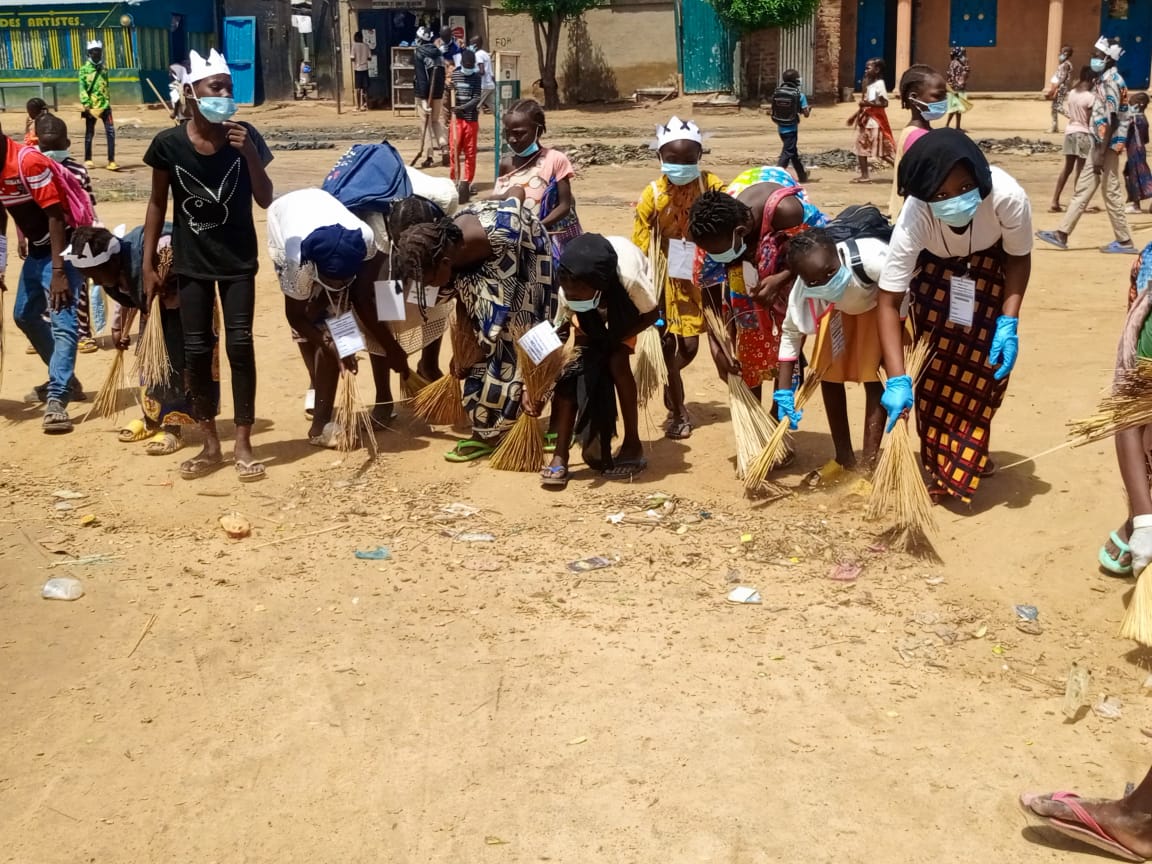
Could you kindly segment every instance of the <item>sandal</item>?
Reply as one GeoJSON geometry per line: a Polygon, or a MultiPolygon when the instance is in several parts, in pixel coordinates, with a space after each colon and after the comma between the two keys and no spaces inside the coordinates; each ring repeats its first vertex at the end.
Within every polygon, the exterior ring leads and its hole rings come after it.
{"type": "Polygon", "coordinates": [[[184,443],[182,437],[174,433],[161,430],[153,435],[150,441],[145,445],[145,453],[150,456],[164,456],[174,454],[184,447],[184,443]]]}
{"type": "Polygon", "coordinates": [[[444,457],[446,461],[453,463],[465,463],[489,456],[493,453],[495,448],[486,442],[473,439],[465,439],[458,442],[453,449],[447,452],[444,457]]]}
{"type": "Polygon", "coordinates": [[[53,435],[64,434],[73,431],[73,423],[64,405],[56,400],[50,400],[47,405],[42,427],[44,433],[53,435]]]}
{"type": "Polygon", "coordinates": [[[184,462],[179,467],[180,476],[185,480],[193,480],[205,477],[220,469],[224,463],[222,457],[212,458],[204,456],[198,456],[184,462]]]}
{"type": "Polygon", "coordinates": [[[683,418],[675,418],[670,421],[666,431],[666,437],[672,440],[685,440],[691,437],[693,428],[690,421],[683,418]]]}
{"type": "Polygon", "coordinates": [[[249,483],[258,482],[266,478],[266,473],[265,466],[257,460],[247,461],[234,458],[234,463],[238,478],[241,483],[249,483]]]}
{"type": "Polygon", "coordinates": [[[1113,530],[1108,537],[1120,554],[1115,557],[1109,556],[1106,545],[1102,545],[1098,554],[1098,563],[1102,570],[1109,575],[1122,578],[1133,576],[1133,569],[1131,561],[1129,545],[1120,538],[1117,532],[1113,530]],[[1127,566],[1121,560],[1126,555],[1130,556],[1127,566]]]}
{"type": "Polygon", "coordinates": [[[340,426],[334,422],[330,422],[324,425],[320,434],[311,436],[307,439],[309,445],[324,449],[338,449],[337,441],[341,431],[340,426]]]}
{"type": "Polygon", "coordinates": [[[135,443],[152,437],[152,432],[149,431],[144,421],[135,418],[118,431],[118,440],[122,443],[135,443]]]}
{"type": "Polygon", "coordinates": [[[1064,208],[1060,205],[1053,205],[1048,208],[1048,213],[1060,213],[1064,212],[1064,208]]]}
{"type": "Polygon", "coordinates": [[[612,467],[605,469],[602,473],[603,477],[610,480],[625,480],[629,481],[646,470],[648,461],[642,457],[638,459],[617,460],[612,467]]]}
{"type": "Polygon", "coordinates": [[[542,469],[541,474],[541,484],[542,488],[563,489],[567,487],[569,479],[569,471],[567,466],[561,465],[559,466],[548,466],[542,469]]]}
{"type": "Polygon", "coordinates": [[[1067,251],[1068,247],[1066,239],[1061,239],[1055,231],[1037,231],[1034,236],[1040,240],[1062,250],[1067,251]]]}

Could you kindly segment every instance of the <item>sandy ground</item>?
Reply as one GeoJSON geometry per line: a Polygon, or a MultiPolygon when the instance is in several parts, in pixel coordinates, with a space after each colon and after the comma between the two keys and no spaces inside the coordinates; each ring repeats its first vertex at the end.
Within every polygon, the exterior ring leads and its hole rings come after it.
{"type": "MultiPolygon", "coordinates": [[[[258,281],[258,453],[270,466],[266,483],[242,488],[230,469],[193,484],[178,479],[178,457],[154,458],[116,440],[110,421],[92,420],[64,439],[49,439],[19,397],[45,376],[8,319],[9,348],[0,402],[0,693],[0,859],[25,864],[56,862],[893,862],[1066,860],[1071,846],[1027,826],[1014,801],[1020,790],[1064,788],[1117,796],[1146,770],[1149,657],[1114,637],[1130,585],[1097,574],[1096,549],[1125,512],[1110,445],[1060,452],[987,480],[972,509],[940,510],[942,566],[869,549],[878,527],[864,523],[850,483],[767,505],[745,501],[734,477],[725,391],[707,361],[691,367],[687,387],[699,430],[685,443],[662,439],[656,410],[644,422],[651,469],[630,486],[606,484],[580,469],[564,495],[545,494],[532,477],[442,461],[451,438],[401,416],[374,464],[308,448],[301,401],[307,378],[289,337],[270,266],[258,281]],[[1111,693],[1124,703],[1121,720],[1062,716],[1063,681],[1073,660],[1093,670],[1092,700],[1111,693]],[[677,513],[661,527],[606,524],[607,513],[640,509],[657,491],[675,496],[677,513]],[[87,595],[74,604],[40,600],[40,585],[57,574],[80,577],[87,595]],[[229,542],[215,523],[232,509],[254,522],[252,538],[229,542]],[[724,601],[733,581],[760,588],[763,606],[735,606],[724,601]],[[598,553],[621,559],[614,567],[580,576],[565,563],[598,553]],[[1018,631],[1013,604],[1036,604],[1043,634],[1018,631]],[[859,561],[866,569],[854,585],[826,578],[835,561],[859,561]],[[454,522],[439,509],[455,501],[480,506],[481,514],[454,522]],[[112,564],[66,567],[68,555],[115,555],[112,564]],[[353,550],[390,546],[391,561],[356,561],[353,550]],[[58,489],[85,493],[70,512],[55,510],[58,489]],[[457,531],[490,531],[494,542],[452,540],[457,531]]],[[[1089,413],[1110,372],[1132,259],[1095,252],[1110,237],[1105,215],[1086,216],[1069,253],[1038,248],[1021,328],[1021,357],[994,433],[994,456],[1002,466],[1060,443],[1067,419],[1089,413]]],[[[410,155],[416,122],[309,105],[245,112],[263,131],[372,140],[387,132],[410,155]]],[[[585,229],[627,234],[633,202],[655,165],[587,168],[574,185],[585,229]]],[[[678,105],[553,115],[550,141],[640,143],[678,105]]],[[[714,134],[709,167],[728,177],[779,152],[774,130],[761,114],[699,118],[714,134]]],[[[117,198],[148,182],[140,157],[160,114],[126,111],[119,176],[96,171],[97,194],[117,198]]],[[[1048,138],[1046,104],[980,101],[968,122],[982,136],[1048,138]]],[[[1056,225],[1046,212],[1059,155],[996,157],[1033,195],[1037,228],[1056,225]]],[[[318,184],[340,151],[279,152],[270,170],[278,192],[318,184]]],[[[819,170],[810,195],[825,210],[888,197],[888,185],[848,186],[848,172],[819,170]]],[[[821,408],[812,406],[797,437],[800,459],[781,479],[792,485],[832,455],[821,408]]],[[[851,146],[846,106],[819,108],[802,131],[803,152],[851,146]]],[[[99,386],[111,354],[81,356],[78,371],[90,394],[99,386]]],[[[105,223],[142,221],[143,201],[101,205],[105,223]]],[[[1137,244],[1146,242],[1149,217],[1135,218],[1137,244]]]]}

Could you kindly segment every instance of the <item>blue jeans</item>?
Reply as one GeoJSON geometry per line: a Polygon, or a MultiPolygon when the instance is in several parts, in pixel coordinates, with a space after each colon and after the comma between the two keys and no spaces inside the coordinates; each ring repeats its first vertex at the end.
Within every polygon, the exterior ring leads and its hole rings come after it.
{"type": "Polygon", "coordinates": [[[65,263],[65,270],[72,293],[72,301],[64,310],[50,313],[51,325],[42,318],[48,307],[48,297],[52,274],[52,256],[41,258],[29,256],[23,263],[13,313],[15,322],[28,338],[49,370],[48,399],[67,405],[71,382],[74,377],[78,338],[77,304],[84,281],[71,264],[65,263]]]}

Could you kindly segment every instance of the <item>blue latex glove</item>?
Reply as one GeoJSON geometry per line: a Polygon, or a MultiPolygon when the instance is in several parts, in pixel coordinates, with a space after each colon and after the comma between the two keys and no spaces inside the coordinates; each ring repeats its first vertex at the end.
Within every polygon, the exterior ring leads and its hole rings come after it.
{"type": "Polygon", "coordinates": [[[906,412],[912,409],[914,401],[912,381],[908,374],[889,378],[886,384],[884,392],[881,398],[881,403],[888,415],[889,421],[886,431],[890,432],[894,427],[898,419],[906,412]]]}
{"type": "Polygon", "coordinates": [[[798,423],[802,418],[803,412],[795,407],[795,398],[793,390],[789,389],[781,389],[775,391],[773,395],[774,400],[779,407],[779,416],[782,418],[787,417],[790,422],[790,429],[794,430],[798,429],[798,423]]]}
{"type": "Polygon", "coordinates": [[[1018,355],[1019,343],[1017,332],[1018,318],[1001,315],[997,318],[996,329],[988,359],[989,365],[1000,366],[994,374],[994,380],[999,381],[1008,376],[1013,369],[1018,355]]]}

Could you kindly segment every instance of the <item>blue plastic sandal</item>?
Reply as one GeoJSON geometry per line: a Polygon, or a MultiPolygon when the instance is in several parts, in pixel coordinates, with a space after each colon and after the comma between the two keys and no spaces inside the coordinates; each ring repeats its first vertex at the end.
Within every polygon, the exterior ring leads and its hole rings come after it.
{"type": "Polygon", "coordinates": [[[1100,566],[1107,574],[1119,577],[1127,577],[1132,575],[1133,571],[1131,563],[1124,565],[1120,563],[1120,558],[1131,552],[1128,544],[1121,540],[1117,532],[1113,531],[1110,535],[1110,540],[1121,553],[1115,558],[1109,556],[1106,545],[1099,549],[1098,560],[1100,566]]]}
{"type": "Polygon", "coordinates": [[[1038,231],[1035,235],[1038,239],[1062,250],[1067,250],[1068,248],[1066,241],[1060,239],[1056,232],[1052,231],[1038,231]]]}
{"type": "Polygon", "coordinates": [[[1117,241],[1114,241],[1107,245],[1100,247],[1100,252],[1107,254],[1127,254],[1132,255],[1137,254],[1139,250],[1133,245],[1128,245],[1122,244],[1117,241]]]}

